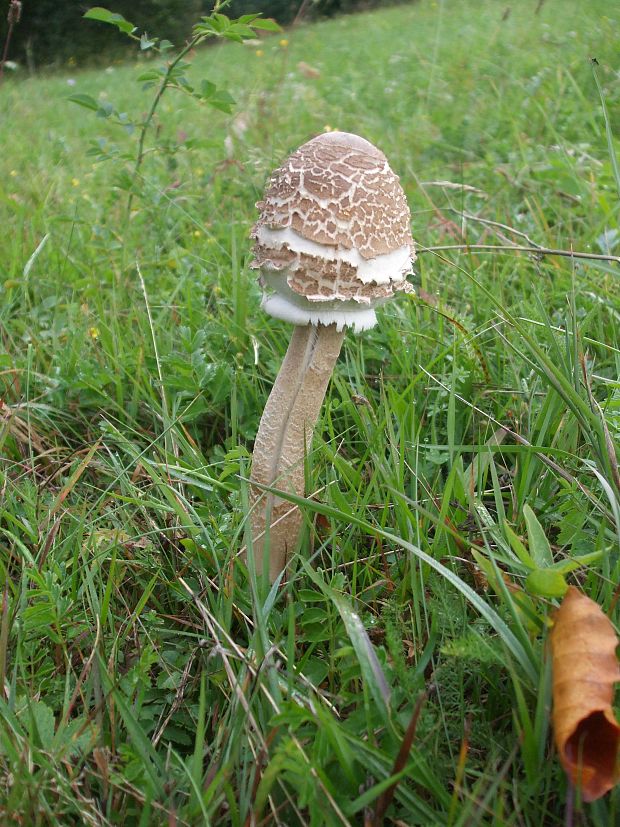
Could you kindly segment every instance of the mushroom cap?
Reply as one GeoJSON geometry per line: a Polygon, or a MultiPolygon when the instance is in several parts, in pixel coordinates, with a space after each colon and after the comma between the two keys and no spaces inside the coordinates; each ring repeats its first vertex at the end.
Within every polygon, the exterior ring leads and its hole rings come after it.
{"type": "Polygon", "coordinates": [[[402,187],[383,153],[364,138],[350,133],[330,132],[321,135],[302,145],[271,176],[263,200],[256,204],[261,214],[251,233],[254,243],[254,260],[250,266],[261,271],[260,282],[264,290],[262,307],[273,316],[298,324],[336,324],[339,330],[347,324],[363,331],[376,323],[374,307],[390,299],[396,291],[410,292],[412,288],[406,279],[415,256],[410,227],[410,212],[402,187]]]}

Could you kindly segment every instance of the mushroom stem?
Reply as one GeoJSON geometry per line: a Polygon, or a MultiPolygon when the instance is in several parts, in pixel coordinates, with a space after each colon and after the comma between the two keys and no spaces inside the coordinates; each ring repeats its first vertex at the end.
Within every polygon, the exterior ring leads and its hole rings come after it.
{"type": "MultiPolygon", "coordinates": [[[[295,326],[288,349],[263,413],[256,438],[252,462],[251,481],[298,495],[304,496],[304,458],[311,445],[312,436],[335,363],[340,352],[345,330],[338,331],[335,324],[325,325],[295,326]]],[[[303,517],[298,507],[276,495],[252,486],[250,495],[251,507],[252,548],[257,573],[263,573],[265,555],[269,557],[268,567],[271,583],[275,580],[285,567],[298,542],[303,517]]]]}

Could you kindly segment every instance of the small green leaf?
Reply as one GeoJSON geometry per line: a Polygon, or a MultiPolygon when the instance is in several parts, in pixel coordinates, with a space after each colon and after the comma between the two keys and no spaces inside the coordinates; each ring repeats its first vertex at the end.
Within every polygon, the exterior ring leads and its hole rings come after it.
{"type": "Polygon", "coordinates": [[[508,539],[512,549],[522,563],[529,569],[536,569],[536,564],[520,539],[512,529],[506,524],[504,530],[508,539]]]}
{"type": "Polygon", "coordinates": [[[563,575],[558,571],[547,568],[534,570],[528,576],[526,580],[526,588],[533,594],[544,597],[551,598],[559,598],[563,596],[568,588],[563,575]]]}
{"type": "Polygon", "coordinates": [[[206,35],[213,34],[217,33],[218,30],[215,27],[212,22],[206,19],[201,23],[196,24],[193,28],[194,34],[206,35]]]}
{"type": "Polygon", "coordinates": [[[194,27],[196,31],[207,33],[220,34],[227,26],[213,17],[204,17],[201,22],[194,27]]]}
{"type": "Polygon", "coordinates": [[[305,608],[301,620],[303,625],[315,623],[320,623],[327,622],[329,618],[327,610],[319,606],[314,607],[305,608]]]}
{"type": "Polygon", "coordinates": [[[145,51],[151,49],[156,45],[157,39],[152,39],[147,36],[146,33],[143,33],[140,38],[140,50],[145,51]]]}
{"type": "Polygon", "coordinates": [[[531,556],[538,567],[547,567],[553,565],[553,557],[550,545],[547,539],[543,529],[530,506],[526,504],[523,509],[523,513],[526,521],[527,527],[529,550],[531,556]]]}
{"type": "Polygon", "coordinates": [[[253,21],[250,25],[255,29],[259,29],[267,31],[278,32],[282,31],[281,27],[273,20],[269,19],[259,19],[253,21]]]}
{"type": "Polygon", "coordinates": [[[116,26],[121,31],[130,34],[134,32],[136,28],[134,24],[128,21],[121,15],[110,11],[102,7],[93,7],[84,14],[84,18],[94,20],[116,26]]]}
{"type": "Polygon", "coordinates": [[[552,569],[563,574],[570,572],[582,567],[587,566],[594,562],[598,561],[603,555],[603,551],[596,551],[583,555],[569,557],[553,564],[552,569]]]}
{"type": "Polygon", "coordinates": [[[234,105],[235,105],[235,100],[228,92],[220,90],[210,97],[208,99],[208,103],[215,108],[226,113],[231,113],[234,105]]]}
{"type": "Polygon", "coordinates": [[[115,114],[114,106],[109,102],[104,102],[99,105],[97,112],[97,116],[101,118],[107,118],[115,114]]]}
{"type": "Polygon", "coordinates": [[[68,100],[93,111],[98,111],[100,107],[99,103],[95,99],[89,95],[85,94],[76,94],[70,96],[68,100]]]}
{"type": "Polygon", "coordinates": [[[38,737],[39,743],[42,749],[47,750],[49,749],[54,738],[55,726],[55,718],[52,709],[46,705],[43,701],[38,701],[30,704],[30,713],[32,717],[32,727],[38,737]]]}
{"type": "Polygon", "coordinates": [[[159,70],[152,69],[142,73],[137,77],[137,81],[139,82],[155,80],[159,79],[162,76],[159,70]]]}
{"type": "Polygon", "coordinates": [[[226,15],[219,13],[215,12],[211,15],[211,19],[219,26],[221,31],[225,30],[227,28],[231,25],[231,21],[226,15]]]}
{"type": "Polygon", "coordinates": [[[244,39],[251,39],[255,37],[255,32],[251,27],[241,23],[236,22],[231,25],[229,31],[228,29],[227,35],[233,33],[239,36],[244,39]]]}
{"type": "Polygon", "coordinates": [[[299,599],[304,602],[325,602],[329,599],[326,596],[319,592],[308,589],[301,589],[296,593],[299,599]]]}

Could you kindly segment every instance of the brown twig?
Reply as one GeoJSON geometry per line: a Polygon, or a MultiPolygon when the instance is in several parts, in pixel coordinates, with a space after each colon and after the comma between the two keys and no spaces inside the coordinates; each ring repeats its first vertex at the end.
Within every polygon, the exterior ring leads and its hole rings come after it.
{"type": "Polygon", "coordinates": [[[451,250],[479,250],[500,252],[505,251],[531,253],[540,256],[557,256],[580,259],[586,259],[602,261],[608,261],[620,263],[620,256],[616,256],[549,248],[534,246],[504,245],[470,244],[459,244],[455,245],[444,245],[425,247],[421,245],[418,249],[418,254],[451,250]]]}
{"type": "Polygon", "coordinates": [[[291,27],[292,28],[299,24],[304,18],[309,5],[310,5],[311,0],[303,0],[292,22],[291,27]]]}
{"type": "Polygon", "coordinates": [[[2,57],[0,61],[0,84],[2,83],[4,76],[4,70],[8,57],[9,48],[14,26],[19,23],[21,18],[22,4],[19,0],[10,0],[7,18],[8,24],[8,28],[3,51],[2,57]]]}
{"type": "Polygon", "coordinates": [[[459,209],[451,208],[443,208],[448,211],[456,213],[464,222],[471,221],[479,223],[486,227],[490,227],[496,230],[496,234],[500,239],[510,246],[514,246],[515,243],[497,230],[503,230],[509,233],[520,237],[525,240],[526,245],[540,249],[540,245],[530,238],[526,233],[507,224],[465,212],[459,209]]]}

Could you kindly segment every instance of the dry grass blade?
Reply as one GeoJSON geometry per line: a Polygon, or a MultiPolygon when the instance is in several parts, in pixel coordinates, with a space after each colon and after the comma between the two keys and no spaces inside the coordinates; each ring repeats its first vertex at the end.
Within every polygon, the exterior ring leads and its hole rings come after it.
{"type": "Polygon", "coordinates": [[[2,605],[0,627],[0,697],[5,697],[5,692],[4,685],[6,673],[7,659],[7,649],[10,627],[10,621],[8,595],[8,580],[4,587],[2,601],[2,605]]]}
{"type": "Polygon", "coordinates": [[[0,399],[0,424],[5,423],[11,436],[19,443],[27,446],[31,445],[36,450],[38,454],[44,454],[47,450],[43,441],[29,422],[25,422],[18,416],[17,411],[23,406],[9,406],[0,399]]]}
{"type": "MultiPolygon", "coordinates": [[[[418,698],[406,731],[392,769],[392,775],[397,775],[405,768],[412,746],[422,708],[428,696],[427,692],[423,692],[418,698]]],[[[372,823],[373,827],[380,827],[383,823],[386,812],[394,796],[398,782],[397,779],[392,785],[381,794],[376,803],[374,815],[372,823]]]]}
{"type": "Polygon", "coordinates": [[[101,444],[101,440],[98,440],[88,451],[86,455],[72,475],[67,483],[58,495],[54,502],[49,514],[49,519],[56,514],[68,496],[75,487],[80,478],[91,462],[95,454],[98,450],[101,444]]]}

